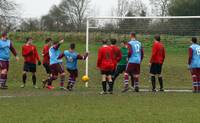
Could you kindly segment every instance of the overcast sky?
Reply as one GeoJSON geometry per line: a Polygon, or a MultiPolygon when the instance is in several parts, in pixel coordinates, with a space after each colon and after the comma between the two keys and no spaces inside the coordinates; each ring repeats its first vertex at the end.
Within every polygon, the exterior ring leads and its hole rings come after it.
{"type": "MultiPolygon", "coordinates": [[[[15,1],[20,5],[21,15],[23,17],[39,17],[43,15],[47,14],[52,5],[57,4],[58,4],[62,1],[60,0],[13,0],[15,1]]],[[[107,16],[111,14],[110,9],[117,4],[117,0],[91,0],[91,3],[92,7],[90,8],[96,8],[96,10],[100,17],[101,16],[107,16]]],[[[148,0],[143,0],[144,2],[148,4],[148,0]]]]}

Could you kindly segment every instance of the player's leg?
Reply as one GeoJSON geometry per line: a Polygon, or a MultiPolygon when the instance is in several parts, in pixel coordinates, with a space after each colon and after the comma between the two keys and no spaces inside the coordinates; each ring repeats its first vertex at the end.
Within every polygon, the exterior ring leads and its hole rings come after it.
{"type": "Polygon", "coordinates": [[[136,74],[132,77],[134,77],[134,83],[135,91],[138,92],[139,92],[139,79],[140,75],[138,74],[136,74]]]}
{"type": "Polygon", "coordinates": [[[197,75],[196,73],[197,73],[195,68],[194,67],[191,71],[192,78],[193,84],[193,91],[194,93],[198,92],[198,88],[197,83],[198,85],[197,80],[198,82],[197,75]]]}
{"type": "Polygon", "coordinates": [[[109,94],[113,94],[113,90],[114,84],[112,80],[112,74],[108,74],[107,77],[109,88],[108,90],[109,94]]]}
{"type": "Polygon", "coordinates": [[[127,92],[129,89],[129,73],[125,72],[124,75],[124,90],[123,88],[122,93],[127,92]]]}
{"type": "Polygon", "coordinates": [[[106,94],[107,94],[107,77],[105,71],[101,71],[102,77],[102,89],[103,91],[99,94],[103,94],[101,95],[106,94]]]}
{"type": "Polygon", "coordinates": [[[164,91],[163,82],[163,78],[161,74],[162,72],[162,64],[158,64],[157,69],[158,79],[160,87],[160,91],[164,91]]]}
{"type": "Polygon", "coordinates": [[[150,73],[152,86],[152,91],[155,92],[156,92],[156,66],[153,62],[150,67],[150,73]]]}
{"type": "Polygon", "coordinates": [[[64,89],[65,75],[64,67],[61,63],[59,64],[58,65],[58,71],[60,74],[60,89],[64,89]]]}
{"type": "Polygon", "coordinates": [[[200,92],[200,68],[197,68],[197,80],[198,90],[197,88],[199,94],[200,92]]]}
{"type": "Polygon", "coordinates": [[[76,82],[76,78],[78,77],[78,70],[71,70],[70,75],[69,79],[70,78],[69,82],[71,83],[68,83],[67,89],[71,91],[72,91],[74,86],[76,82]]]}
{"type": "Polygon", "coordinates": [[[46,87],[51,90],[51,89],[55,88],[52,86],[52,82],[58,78],[59,71],[58,73],[58,68],[57,64],[52,65],[50,66],[51,70],[51,75],[49,79],[47,81],[48,85],[47,83],[48,86],[46,87]]]}
{"type": "Polygon", "coordinates": [[[36,90],[38,88],[36,84],[37,79],[36,76],[35,72],[32,72],[32,80],[33,86],[36,90]]]}
{"type": "Polygon", "coordinates": [[[113,83],[114,83],[117,77],[118,77],[120,73],[120,69],[119,66],[120,68],[119,64],[114,72],[113,77],[112,75],[112,79],[113,83]]]}
{"type": "Polygon", "coordinates": [[[51,70],[50,65],[46,64],[43,64],[44,67],[46,71],[47,75],[47,79],[43,80],[43,88],[45,88],[46,84],[47,84],[49,79],[50,79],[51,74],[51,70]]]}
{"type": "Polygon", "coordinates": [[[7,69],[3,69],[1,70],[0,79],[0,84],[1,84],[0,88],[3,89],[7,89],[8,87],[6,84],[7,79],[7,75],[8,71],[7,69]]]}

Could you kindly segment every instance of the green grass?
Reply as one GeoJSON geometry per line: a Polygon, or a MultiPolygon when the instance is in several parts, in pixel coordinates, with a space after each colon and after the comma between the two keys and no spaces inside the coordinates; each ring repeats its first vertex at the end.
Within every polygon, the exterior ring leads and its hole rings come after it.
{"type": "MultiPolygon", "coordinates": [[[[78,82],[74,92],[63,92],[58,89],[59,80],[54,82],[56,89],[52,91],[49,91],[45,89],[39,89],[37,90],[32,88],[31,75],[28,76],[27,85],[25,89],[20,89],[23,61],[22,57],[19,63],[15,63],[13,56],[10,63],[9,79],[8,80],[9,90],[0,90],[0,96],[12,96],[9,98],[0,98],[0,123],[134,123],[132,122],[141,123],[167,123],[165,122],[174,123],[194,123],[198,122],[200,114],[199,113],[199,109],[200,95],[191,93],[153,93],[141,92],[139,93],[129,92],[123,95],[120,91],[122,87],[123,76],[120,76],[117,81],[114,95],[99,96],[98,93],[101,89],[100,83],[101,77],[99,72],[96,67],[97,51],[99,44],[95,43],[90,43],[90,55],[89,69],[90,79],[89,88],[84,88],[84,83],[80,82],[81,75],[84,75],[85,67],[84,68],[85,62],[81,61],[79,63],[80,68],[78,82]]],[[[187,45],[178,47],[173,45],[167,45],[167,55],[163,70],[163,74],[166,88],[184,88],[191,89],[191,79],[189,71],[187,69],[187,45]]],[[[145,45],[145,58],[142,64],[141,83],[139,84],[143,87],[150,87],[148,70],[149,71],[148,63],[151,52],[150,45],[145,45]]],[[[37,80],[39,87],[41,84],[41,80],[46,76],[43,67],[39,65],[37,72],[37,80]]],[[[77,43],[77,49],[80,53],[84,53],[85,47],[85,43],[77,43]]],[[[20,54],[22,42],[13,42],[20,54]]],[[[39,42],[35,42],[39,51],[41,50],[43,43],[39,42]]],[[[67,49],[70,42],[66,42],[61,48],[61,50],[67,49]]]]}

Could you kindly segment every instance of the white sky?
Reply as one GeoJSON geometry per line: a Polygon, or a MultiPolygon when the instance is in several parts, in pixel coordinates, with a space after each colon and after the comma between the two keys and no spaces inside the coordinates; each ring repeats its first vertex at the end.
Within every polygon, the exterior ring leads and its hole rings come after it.
{"type": "MultiPolygon", "coordinates": [[[[47,14],[52,5],[57,4],[58,4],[62,1],[60,0],[12,0],[14,1],[20,5],[20,15],[23,17],[39,17],[43,15],[47,14]]],[[[95,12],[96,10],[98,14],[102,16],[107,16],[111,14],[110,9],[117,4],[117,0],[91,0],[91,4],[93,9],[95,8],[95,12]]],[[[143,0],[144,2],[148,4],[148,1],[150,0],[143,0]]]]}

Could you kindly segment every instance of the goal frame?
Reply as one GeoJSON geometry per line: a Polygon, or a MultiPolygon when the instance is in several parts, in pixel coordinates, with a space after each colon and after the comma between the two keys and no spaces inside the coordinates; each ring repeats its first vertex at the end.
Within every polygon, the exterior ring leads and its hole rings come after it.
{"type": "MultiPolygon", "coordinates": [[[[148,16],[144,17],[138,16],[130,17],[126,17],[110,16],[101,16],[97,17],[87,17],[86,24],[86,52],[89,52],[89,33],[90,29],[98,28],[96,27],[90,27],[90,20],[97,20],[112,19],[200,19],[200,16],[148,16]]],[[[89,76],[89,58],[86,59],[85,70],[85,75],[88,76],[89,76]]],[[[86,88],[87,87],[89,86],[87,81],[85,84],[86,88]]]]}

